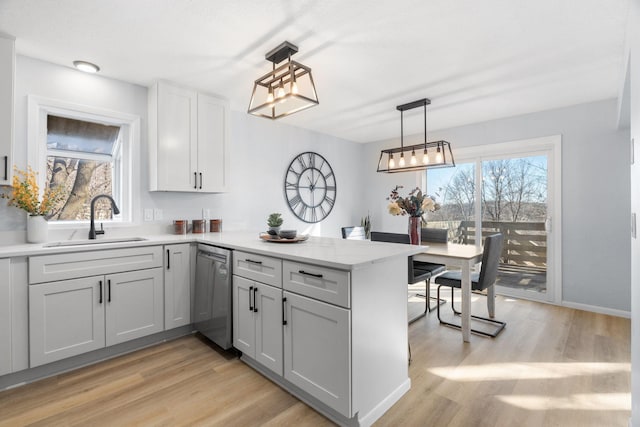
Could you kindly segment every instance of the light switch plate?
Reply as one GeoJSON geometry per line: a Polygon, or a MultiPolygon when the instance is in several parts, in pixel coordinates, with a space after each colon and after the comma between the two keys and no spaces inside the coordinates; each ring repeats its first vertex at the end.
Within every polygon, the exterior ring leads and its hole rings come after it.
{"type": "Polygon", "coordinates": [[[155,208],[153,212],[153,219],[156,221],[162,220],[163,218],[163,213],[162,209],[155,208]]]}
{"type": "Polygon", "coordinates": [[[144,221],[153,221],[153,218],[154,214],[153,209],[144,209],[144,221]]]}

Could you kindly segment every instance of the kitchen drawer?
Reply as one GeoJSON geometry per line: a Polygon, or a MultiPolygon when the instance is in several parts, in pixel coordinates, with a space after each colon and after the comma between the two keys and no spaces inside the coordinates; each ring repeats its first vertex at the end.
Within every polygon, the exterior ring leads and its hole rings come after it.
{"type": "Polygon", "coordinates": [[[162,246],[149,246],[143,247],[92,251],[50,255],[34,256],[29,258],[29,283],[32,284],[77,278],[153,268],[163,266],[162,246]]]}
{"type": "Polygon", "coordinates": [[[299,294],[347,308],[350,308],[350,273],[346,271],[337,270],[325,267],[285,260],[283,263],[283,288],[299,294]]]}
{"type": "Polygon", "coordinates": [[[233,259],[233,274],[249,279],[277,287],[282,289],[282,260],[276,258],[238,251],[235,251],[233,259]]]}

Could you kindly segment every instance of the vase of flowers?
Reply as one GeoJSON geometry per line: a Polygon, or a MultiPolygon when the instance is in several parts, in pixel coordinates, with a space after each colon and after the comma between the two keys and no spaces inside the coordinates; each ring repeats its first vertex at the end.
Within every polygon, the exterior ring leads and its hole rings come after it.
{"type": "Polygon", "coordinates": [[[408,230],[411,244],[417,245],[421,245],[421,223],[424,215],[428,212],[432,212],[440,209],[440,205],[436,203],[433,197],[425,194],[417,187],[409,192],[406,197],[401,197],[398,191],[403,186],[396,186],[391,192],[390,196],[386,199],[389,201],[388,210],[390,214],[395,216],[400,215],[409,215],[408,230]]]}
{"type": "Polygon", "coordinates": [[[32,243],[41,243],[46,242],[48,233],[47,220],[47,215],[51,213],[53,207],[62,195],[58,189],[53,190],[46,187],[40,199],[40,191],[37,181],[37,173],[33,171],[29,166],[26,172],[14,167],[14,175],[10,192],[0,194],[1,198],[8,199],[8,205],[17,207],[23,210],[28,214],[27,221],[27,242],[32,243]]]}

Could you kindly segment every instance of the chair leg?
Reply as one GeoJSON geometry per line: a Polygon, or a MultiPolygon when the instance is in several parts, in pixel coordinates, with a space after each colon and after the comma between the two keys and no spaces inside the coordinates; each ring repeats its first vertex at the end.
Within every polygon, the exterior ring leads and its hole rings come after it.
{"type": "MultiPolygon", "coordinates": [[[[487,332],[471,328],[471,332],[483,336],[495,338],[506,326],[506,322],[499,321],[491,318],[487,318],[479,316],[471,315],[472,318],[483,321],[492,323],[498,325],[497,329],[492,332],[487,332]]],[[[440,304],[437,307],[437,316],[440,323],[457,329],[461,329],[461,325],[456,324],[448,322],[442,320],[440,316],[440,304]]],[[[453,292],[455,288],[451,287],[452,295],[452,309],[455,315],[460,315],[461,313],[455,310],[453,303],[453,292]]],[[[440,288],[444,285],[440,285],[437,289],[437,295],[439,299],[440,293],[440,288]]]]}
{"type": "Polygon", "coordinates": [[[453,311],[455,315],[461,315],[461,312],[456,310],[454,304],[454,289],[455,288],[451,287],[451,305],[452,311],[453,311]]]}
{"type": "Polygon", "coordinates": [[[419,293],[415,295],[426,299],[427,309],[426,313],[427,311],[430,312],[434,310],[436,306],[432,306],[428,301],[433,300],[437,301],[438,306],[446,303],[446,300],[430,296],[430,278],[425,281],[426,283],[426,290],[425,295],[419,293]]]}
{"type": "MultiPolygon", "coordinates": [[[[428,292],[428,279],[427,281],[427,296],[425,299],[425,308],[424,312],[421,313],[410,319],[409,318],[408,324],[410,325],[421,318],[426,316],[428,312],[429,311],[430,311],[429,301],[428,292]]],[[[419,296],[424,297],[424,296],[420,294],[416,294],[416,296],[419,296]]]]}

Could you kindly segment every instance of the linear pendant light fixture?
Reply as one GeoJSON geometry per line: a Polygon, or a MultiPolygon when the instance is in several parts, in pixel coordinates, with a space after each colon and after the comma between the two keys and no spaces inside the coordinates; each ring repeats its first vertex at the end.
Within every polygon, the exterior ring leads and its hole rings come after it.
{"type": "Polygon", "coordinates": [[[266,118],[277,119],[314,106],[319,104],[315,86],[310,68],[291,59],[292,55],[298,52],[298,47],[286,41],[266,54],[265,59],[273,63],[273,69],[255,81],[249,107],[248,113],[266,118]],[[283,65],[276,65],[286,60],[283,65]]]}
{"type": "Polygon", "coordinates": [[[450,143],[444,140],[427,142],[427,133],[426,106],[432,102],[426,98],[395,107],[401,112],[401,146],[397,148],[386,149],[381,151],[377,172],[394,173],[424,170],[428,168],[433,168],[454,167],[455,163],[451,150],[450,143]],[[424,143],[404,147],[403,120],[404,111],[413,109],[419,107],[424,107],[424,143]]]}

